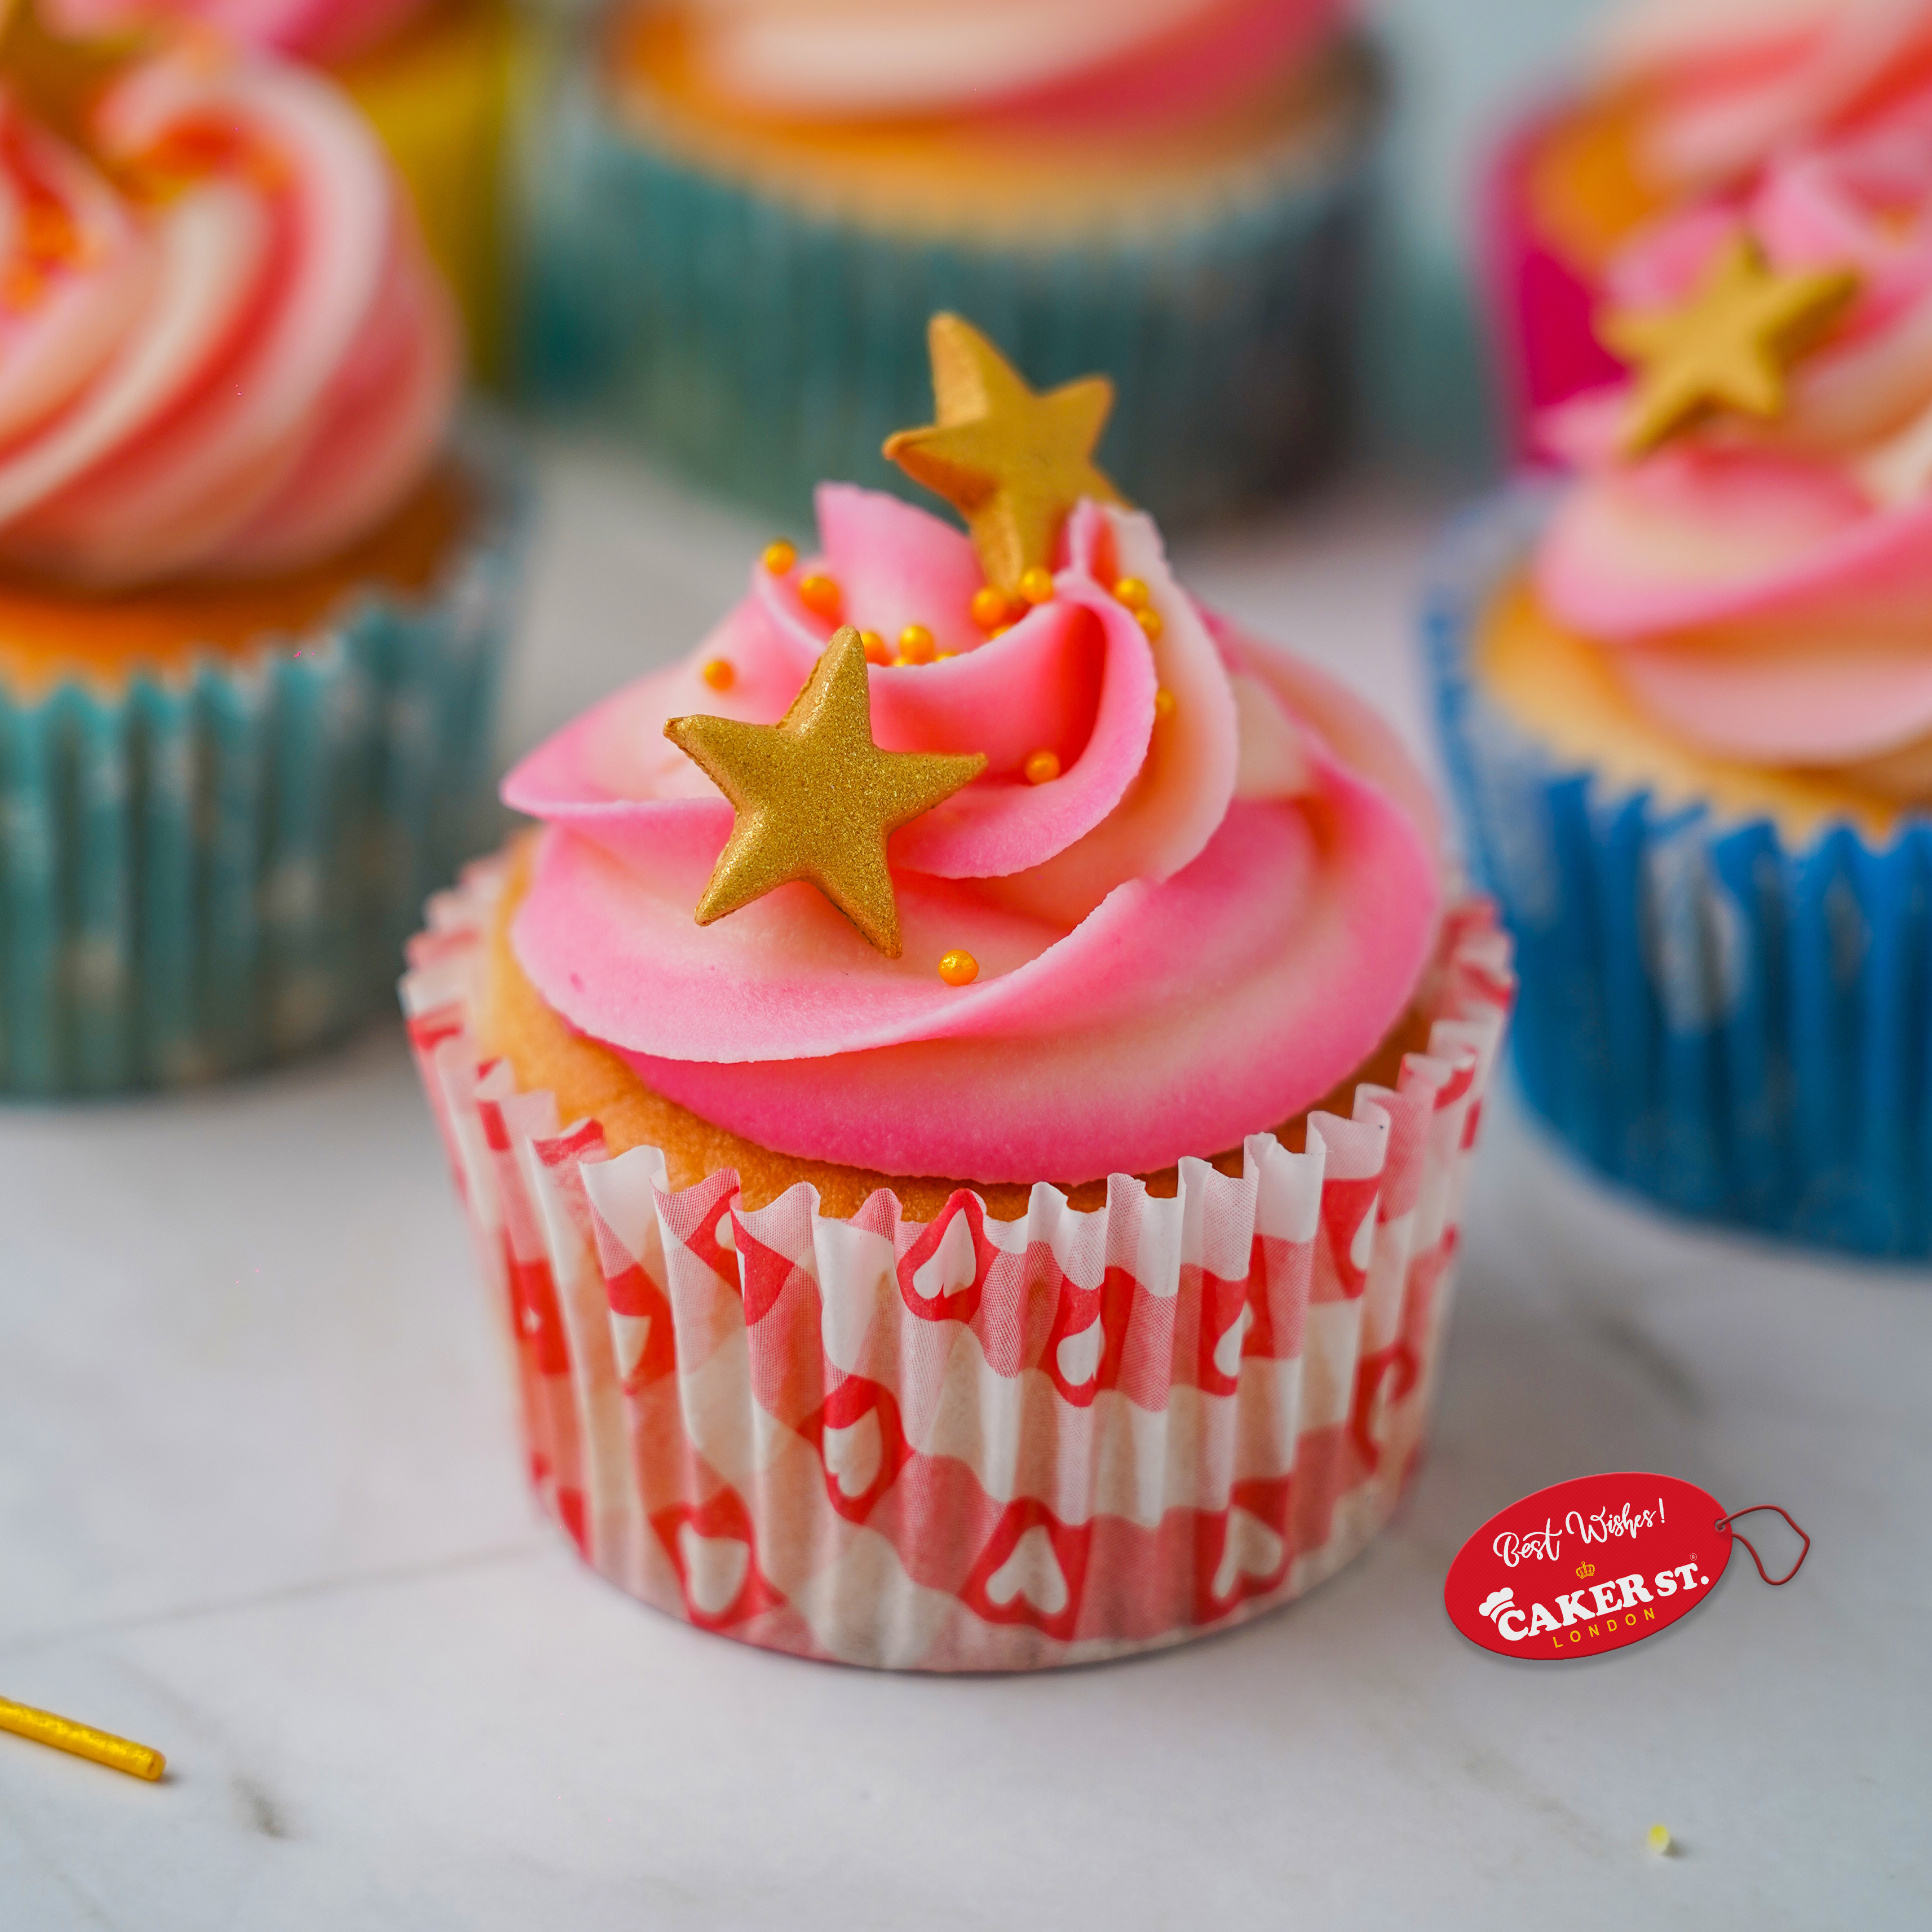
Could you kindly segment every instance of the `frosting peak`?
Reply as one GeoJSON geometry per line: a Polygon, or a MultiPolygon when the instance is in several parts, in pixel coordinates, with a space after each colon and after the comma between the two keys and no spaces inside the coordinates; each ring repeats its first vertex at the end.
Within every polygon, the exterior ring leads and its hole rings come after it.
{"type": "Polygon", "coordinates": [[[327,84],[297,69],[199,46],[176,48],[124,69],[94,108],[86,154],[35,123],[19,98],[0,88],[0,255],[8,264],[0,308],[0,560],[105,588],[190,575],[268,575],[326,557],[369,532],[418,482],[442,435],[459,377],[460,344],[451,302],[427,262],[405,199],[364,123],[327,84]]]}
{"type": "Polygon", "coordinates": [[[1346,0],[687,0],[683,9],[698,74],[719,96],[752,110],[808,120],[972,115],[1022,110],[1176,113],[1199,110],[1282,69],[1333,29],[1348,9],[1346,0]]]}
{"type": "Polygon", "coordinates": [[[824,556],[776,576],[760,568],[745,600],[689,658],[616,694],[533,753],[506,782],[506,801],[548,823],[512,938],[520,964],[548,1002],[580,1030],[621,1051],[656,1088],[712,1120],[780,1150],[903,1174],[1079,1181],[1230,1147],[1311,1103],[1359,1065],[1404,1012],[1432,944],[1438,887],[1431,815],[1418,779],[1384,730],[1336,688],[1202,614],[1174,581],[1150,520],[1117,507],[1082,502],[1069,520],[1049,596],[998,637],[981,633],[970,608],[982,579],[970,544],[950,525],[886,496],[827,485],[818,496],[824,556]],[[661,735],[667,718],[700,709],[770,724],[788,706],[832,628],[799,595],[809,574],[837,580],[844,620],[886,635],[917,622],[949,657],[870,670],[872,736],[885,749],[985,754],[986,774],[894,834],[889,848],[904,955],[883,958],[808,885],[788,885],[703,928],[692,915],[732,824],[731,807],[661,735]],[[1154,640],[1111,589],[1124,575],[1144,581],[1159,621],[1154,640]],[[937,964],[958,950],[980,962],[973,984],[948,984],[937,964]],[[734,674],[721,698],[700,668],[722,657],[734,674]],[[1030,784],[1028,760],[1052,751],[1060,775],[1030,784]]]}
{"type": "Polygon", "coordinates": [[[1932,0],[1642,0],[1614,16],[1603,44],[1612,76],[1635,89],[1642,104],[1643,156],[1650,170],[1663,181],[1695,189],[1737,179],[1790,145],[1843,131],[1892,106],[1932,78],[1932,0]]]}
{"type": "Polygon", "coordinates": [[[1694,745],[1758,763],[1856,765],[1932,733],[1932,683],[1924,640],[1932,610],[1932,93],[1852,140],[1791,155],[1772,165],[1748,196],[1700,205],[1653,230],[1612,266],[1618,304],[1640,310],[1679,301],[1744,229],[1778,270],[1855,272],[1858,292],[1829,337],[1792,370],[1787,406],[1770,422],[1717,414],[1638,463],[1620,461],[1616,448],[1624,387],[1593,392],[1552,414],[1548,440],[1581,473],[1555,514],[1538,562],[1539,590],[1558,620],[1614,648],[1618,670],[1646,706],[1694,745]]]}

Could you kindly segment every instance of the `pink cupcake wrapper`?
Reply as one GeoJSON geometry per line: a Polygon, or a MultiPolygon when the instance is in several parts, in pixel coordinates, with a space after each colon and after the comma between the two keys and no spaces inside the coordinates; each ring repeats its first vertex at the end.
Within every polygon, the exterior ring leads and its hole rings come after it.
{"type": "Polygon", "coordinates": [[[922,1225],[882,1190],[850,1219],[820,1218],[808,1185],[748,1210],[729,1169],[674,1192],[654,1148],[609,1157],[594,1118],[560,1130],[554,1096],[519,1090],[506,1063],[479,1066],[464,1017],[504,868],[490,860],[432,904],[403,988],[415,1048],[515,1362],[532,1485],[596,1570],[646,1604],[701,1627],[776,1650],[884,1668],[1000,1671],[1095,1660],[1226,1628],[1300,1595],[1357,1554],[1390,1515],[1418,1459],[1448,1312],[1460,1204],[1481,1106],[1514,992],[1508,943],[1486,901],[1466,899],[1449,914],[1429,997],[1430,1052],[1406,1056],[1396,1089],[1359,1086],[1352,1118],[1315,1114],[1303,1154],[1251,1136],[1238,1179],[1186,1160],[1173,1200],[1113,1175],[1103,1209],[1081,1213],[1042,1184],[1021,1221],[1001,1224],[965,1189],[922,1225]]]}

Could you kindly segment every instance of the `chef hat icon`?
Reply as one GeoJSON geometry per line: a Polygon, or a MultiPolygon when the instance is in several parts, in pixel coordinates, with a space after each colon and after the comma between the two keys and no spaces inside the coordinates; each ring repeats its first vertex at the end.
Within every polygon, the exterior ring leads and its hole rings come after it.
{"type": "Polygon", "coordinates": [[[1490,1618],[1498,1614],[1513,1601],[1513,1591],[1510,1586],[1503,1586],[1494,1592],[1478,1606],[1478,1614],[1485,1618],[1490,1618]]]}

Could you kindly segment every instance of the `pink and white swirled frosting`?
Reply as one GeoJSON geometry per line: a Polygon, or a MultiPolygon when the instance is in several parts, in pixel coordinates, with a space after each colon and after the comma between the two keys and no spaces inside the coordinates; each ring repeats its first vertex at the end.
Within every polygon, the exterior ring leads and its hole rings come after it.
{"type": "Polygon", "coordinates": [[[1348,0],[686,0],[699,70],[722,95],[754,110],[810,119],[1012,112],[1108,119],[1202,112],[1276,75],[1307,53],[1346,16],[1348,0]]]}
{"type": "Polygon", "coordinates": [[[768,723],[784,715],[832,628],[799,601],[800,575],[755,572],[750,593],[691,658],[609,698],[532,754],[506,781],[506,801],[547,823],[512,935],[518,962],[548,1004],[581,1032],[619,1049],[652,1087],[714,1123],[782,1152],[901,1174],[1076,1182],[1226,1150],[1314,1102],[1358,1066],[1404,1014],[1430,957],[1442,889],[1426,788],[1385,728],[1332,681],[1202,613],[1174,581],[1150,519],[1083,502],[1070,518],[1052,596],[998,638],[983,639],[968,612],[982,578],[972,548],[952,526],[886,495],[826,485],[818,498],[824,571],[842,585],[847,620],[890,636],[916,621],[953,657],[870,672],[873,736],[887,749],[985,752],[986,775],[896,835],[889,847],[904,943],[900,960],[884,958],[809,885],[794,883],[704,928],[692,913],[733,824],[730,806],[662,734],[668,717],[704,711],[768,723]],[[1145,580],[1165,626],[1154,646],[1107,588],[1123,571],[1145,580]],[[936,962],[955,947],[975,955],[980,976],[964,988],[943,982],[936,962]],[[1055,752],[1062,776],[1034,786],[1022,776],[1030,754],[1055,752]],[[722,656],[736,675],[721,697],[701,668],[722,656]]]}
{"type": "Polygon", "coordinates": [[[44,17],[64,32],[77,37],[117,34],[158,24],[199,26],[239,45],[276,51],[318,62],[346,60],[381,44],[423,10],[429,0],[38,0],[44,17]]]}
{"type": "Polygon", "coordinates": [[[1613,14],[1601,40],[1607,78],[1640,90],[1645,106],[1641,136],[1645,163],[1660,180],[1691,188],[1739,178],[1794,142],[1845,131],[1887,111],[1932,77],[1932,0],[1640,0],[1613,14]]]}
{"type": "Polygon", "coordinates": [[[407,200],[366,124],[333,87],[300,69],[199,46],[163,53],[123,70],[97,104],[86,154],[36,123],[21,101],[0,89],[0,262],[8,265],[0,312],[0,560],[101,588],[180,578],[268,575],[326,558],[371,530],[419,482],[444,434],[460,380],[460,334],[450,299],[424,255],[407,200]],[[134,179],[157,184],[152,196],[128,192],[134,179]]]}
{"type": "Polygon", "coordinates": [[[1612,649],[1622,680],[1649,712],[1693,746],[1756,764],[1840,767],[1884,757],[1932,736],[1932,94],[1855,140],[1790,157],[1772,167],[1743,201],[1708,204],[1672,218],[1625,254],[1613,271],[1612,298],[1625,306],[1666,305],[1682,299],[1742,221],[1779,268],[1852,267],[1861,290],[1844,323],[1792,372],[1789,409],[1774,422],[1717,416],[1639,463],[1624,464],[1616,453],[1624,389],[1594,392],[1553,413],[1548,440],[1579,471],[1548,527],[1536,563],[1542,600],[1561,622],[1612,649]]]}

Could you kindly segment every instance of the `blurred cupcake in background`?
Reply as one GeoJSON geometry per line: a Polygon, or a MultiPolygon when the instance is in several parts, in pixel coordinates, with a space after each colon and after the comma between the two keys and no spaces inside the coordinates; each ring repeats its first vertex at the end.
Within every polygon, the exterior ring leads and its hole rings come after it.
{"type": "Polygon", "coordinates": [[[19,17],[0,47],[0,1090],[74,1092],[202,1078],[312,1046],[380,1004],[422,889],[488,826],[488,704],[511,584],[516,487],[500,454],[449,435],[461,370],[459,324],[404,194],[363,120],[333,87],[298,68],[198,40],[97,70],[19,17]]]}
{"type": "Polygon", "coordinates": [[[1812,140],[1840,137],[1884,119],[1932,80],[1932,0],[1631,0],[1613,10],[1596,47],[1592,79],[1579,94],[1536,116],[1505,148],[1492,185],[1488,242],[1492,305],[1506,362],[1506,388],[1523,446],[1536,412],[1616,376],[1619,366],[1592,333],[1591,319],[1609,263],[1644,226],[1687,202],[1718,196],[1738,207],[1771,158],[1812,140]]]}
{"type": "Polygon", "coordinates": [[[501,364],[505,320],[506,134],[518,44],[510,0],[38,0],[43,18],[71,36],[112,34],[159,22],[198,25],[238,43],[323,67],[370,116],[412,192],[429,250],[458,298],[469,333],[471,367],[491,375],[501,364]]]}
{"type": "Polygon", "coordinates": [[[1610,266],[1605,337],[1634,367],[1630,380],[1580,397],[1550,418],[1546,439],[1574,470],[1550,503],[1516,496],[1467,530],[1431,622],[1447,748],[1478,855],[1517,934],[1523,979],[1517,1062],[1531,1102],[1598,1167],[1673,1205],[1770,1231],[1887,1255],[1932,1253],[1932,88],[1849,139],[1773,161],[1747,196],[1708,202],[1653,228],[1610,266]]]}
{"type": "Polygon", "coordinates": [[[1344,0],[636,0],[613,11],[561,84],[536,180],[527,368],[539,395],[616,413],[656,452],[712,484],[803,520],[820,476],[904,488],[879,452],[885,435],[927,407],[922,325],[935,309],[959,310],[992,327],[1030,379],[1050,385],[1096,369],[1114,376],[1124,400],[1102,454],[1124,490],[1168,520],[1198,518],[1303,482],[1331,463],[1344,436],[1371,142],[1382,106],[1376,63],[1345,28],[1344,0]]]}

